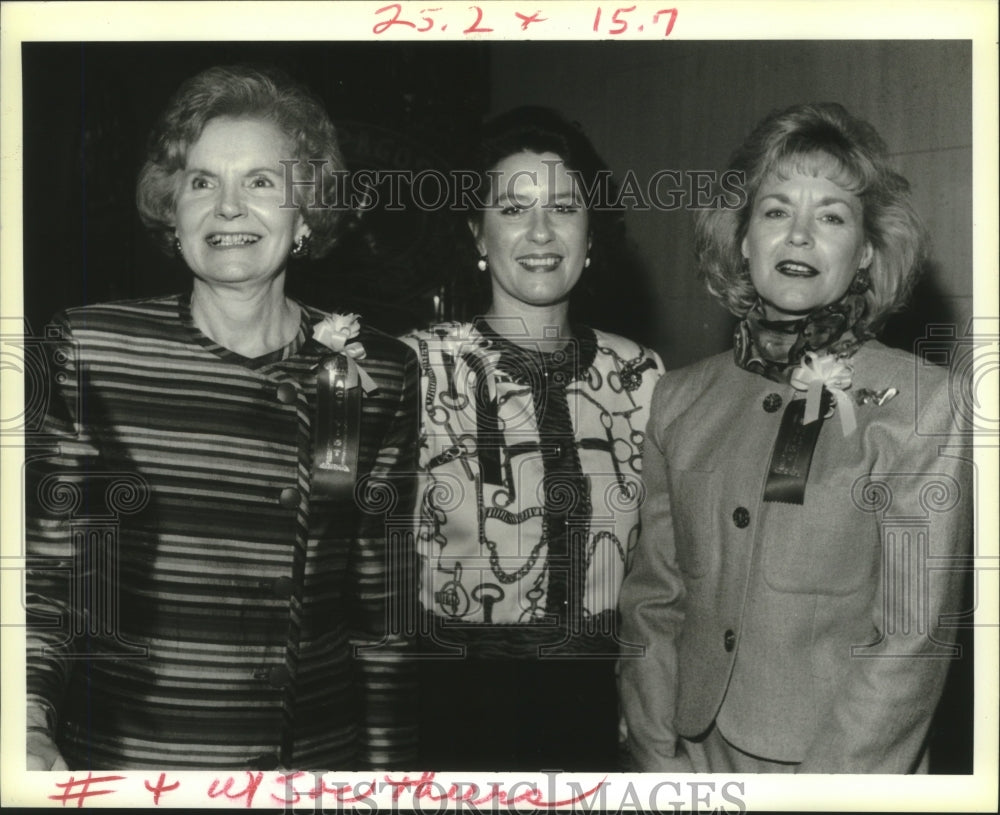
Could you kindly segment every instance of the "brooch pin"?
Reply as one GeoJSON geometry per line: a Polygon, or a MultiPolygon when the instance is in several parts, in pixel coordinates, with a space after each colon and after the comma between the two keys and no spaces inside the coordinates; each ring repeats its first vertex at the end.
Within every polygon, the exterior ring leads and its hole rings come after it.
{"type": "Polygon", "coordinates": [[[854,395],[855,401],[859,406],[871,404],[875,406],[882,406],[898,394],[898,389],[891,387],[878,391],[866,388],[861,388],[856,391],[854,395]]]}
{"type": "Polygon", "coordinates": [[[631,393],[640,387],[642,379],[642,375],[644,371],[651,368],[655,369],[656,365],[655,361],[649,357],[638,357],[625,363],[619,373],[619,378],[624,390],[631,393]]]}

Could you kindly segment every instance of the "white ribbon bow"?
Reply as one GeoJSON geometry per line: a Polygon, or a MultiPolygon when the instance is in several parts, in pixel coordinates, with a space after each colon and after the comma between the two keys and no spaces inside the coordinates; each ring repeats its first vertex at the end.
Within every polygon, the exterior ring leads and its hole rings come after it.
{"type": "Polygon", "coordinates": [[[843,437],[849,437],[856,429],[856,419],[852,400],[845,392],[852,384],[853,368],[848,361],[839,359],[829,354],[819,355],[806,351],[802,362],[792,373],[790,382],[795,389],[806,392],[806,406],[802,424],[808,424],[818,419],[822,398],[822,391],[825,386],[833,396],[839,413],[843,437]]]}
{"type": "Polygon", "coordinates": [[[359,379],[363,388],[367,392],[377,389],[376,384],[357,362],[366,358],[366,350],[360,342],[349,342],[360,333],[359,315],[353,313],[347,314],[332,313],[315,325],[313,335],[314,339],[337,353],[344,354],[347,358],[349,367],[356,367],[359,379]]]}

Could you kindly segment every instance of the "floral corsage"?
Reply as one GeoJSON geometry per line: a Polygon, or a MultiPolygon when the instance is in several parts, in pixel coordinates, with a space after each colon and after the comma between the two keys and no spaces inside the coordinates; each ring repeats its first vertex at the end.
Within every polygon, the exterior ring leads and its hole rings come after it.
{"type": "Polygon", "coordinates": [[[368,392],[376,388],[375,383],[357,362],[366,358],[366,350],[360,341],[351,342],[360,334],[360,320],[359,315],[352,313],[347,314],[331,313],[314,326],[313,339],[337,353],[345,355],[357,368],[358,375],[364,390],[368,392]]]}
{"type": "Polygon", "coordinates": [[[819,354],[812,352],[806,352],[801,363],[792,372],[790,382],[795,389],[806,392],[806,405],[802,423],[809,424],[819,419],[824,387],[833,396],[839,416],[844,437],[850,436],[856,430],[856,420],[853,402],[845,391],[851,387],[853,375],[853,367],[849,361],[829,354],[819,354]]]}

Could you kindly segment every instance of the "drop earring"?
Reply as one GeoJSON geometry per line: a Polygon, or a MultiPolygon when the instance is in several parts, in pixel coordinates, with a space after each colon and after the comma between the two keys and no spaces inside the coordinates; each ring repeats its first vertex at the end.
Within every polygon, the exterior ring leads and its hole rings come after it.
{"type": "Polygon", "coordinates": [[[290,253],[293,258],[300,259],[309,255],[309,246],[307,240],[307,236],[303,234],[298,236],[292,248],[290,253]]]}
{"type": "Polygon", "coordinates": [[[859,268],[848,289],[849,293],[855,295],[861,295],[869,291],[871,285],[871,281],[869,269],[867,268],[859,268]]]}
{"type": "Polygon", "coordinates": [[[488,267],[486,255],[482,255],[478,261],[477,264],[478,269],[482,272],[486,272],[488,267]]]}

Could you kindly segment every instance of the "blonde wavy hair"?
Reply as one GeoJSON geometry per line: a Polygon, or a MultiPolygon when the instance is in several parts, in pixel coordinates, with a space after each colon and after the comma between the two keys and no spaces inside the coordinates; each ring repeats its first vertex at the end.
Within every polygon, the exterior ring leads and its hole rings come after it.
{"type": "Polygon", "coordinates": [[[696,255],[698,269],[709,291],[735,316],[743,318],[759,299],[740,251],[757,193],[763,181],[772,174],[783,177],[794,171],[820,172],[861,199],[864,232],[875,253],[869,267],[870,285],[865,295],[865,309],[856,329],[872,336],[880,329],[889,315],[904,308],[927,258],[927,233],[911,202],[907,180],[891,168],[884,142],[870,124],[851,115],[838,103],[799,104],[771,114],[761,121],[731,158],[727,168],[742,174],[745,195],[739,208],[718,208],[699,212],[696,217],[696,255]]]}

